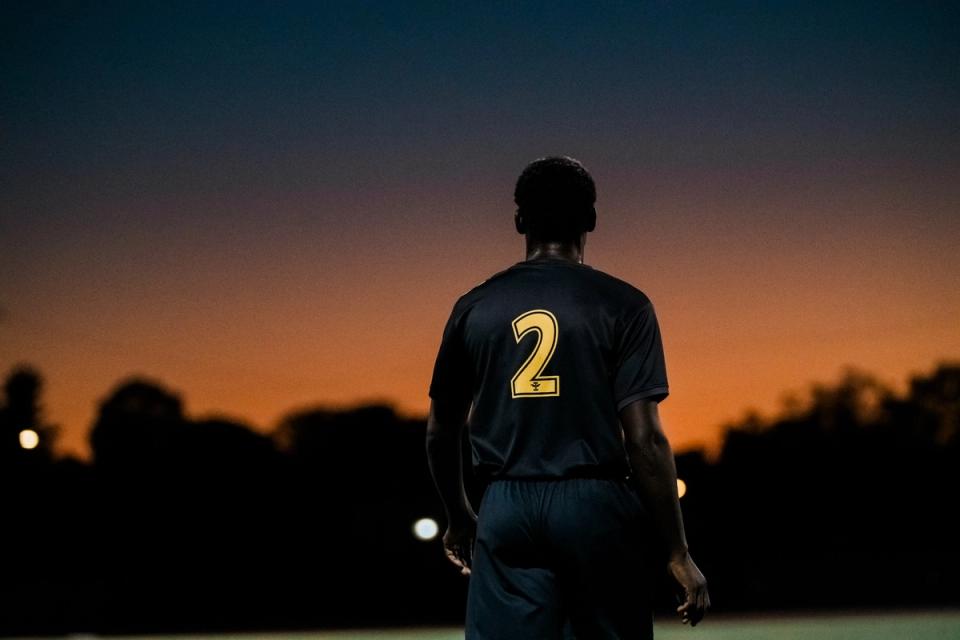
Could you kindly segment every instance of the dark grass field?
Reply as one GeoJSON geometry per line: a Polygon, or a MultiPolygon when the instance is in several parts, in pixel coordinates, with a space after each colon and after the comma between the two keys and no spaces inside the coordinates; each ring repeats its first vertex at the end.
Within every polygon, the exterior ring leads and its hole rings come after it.
{"type": "MultiPolygon", "coordinates": [[[[819,615],[770,615],[746,617],[715,616],[692,629],[673,621],[658,622],[655,631],[657,640],[947,640],[960,640],[960,609],[951,611],[941,611],[890,613],[874,612],[819,615]]],[[[463,630],[455,628],[424,628],[397,630],[360,630],[327,632],[259,633],[209,636],[200,635],[116,637],[111,635],[111,640],[206,640],[235,638],[246,640],[449,640],[463,639],[463,630]]],[[[72,640],[87,640],[95,637],[88,635],[75,635],[72,640]]]]}

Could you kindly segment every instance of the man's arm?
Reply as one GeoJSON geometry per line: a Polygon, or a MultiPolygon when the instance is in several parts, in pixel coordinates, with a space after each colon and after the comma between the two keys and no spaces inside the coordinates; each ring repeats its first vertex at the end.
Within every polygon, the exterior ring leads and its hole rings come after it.
{"type": "Polygon", "coordinates": [[[677,490],[676,470],[672,450],[661,425],[656,401],[648,398],[635,401],[622,408],[619,414],[625,437],[625,443],[638,488],[650,509],[656,528],[666,542],[669,552],[669,571],[685,591],[685,602],[676,609],[685,623],[689,621],[693,627],[701,620],[710,603],[705,579],[689,555],[677,490]]]}
{"type": "Polygon", "coordinates": [[[465,426],[471,402],[435,399],[431,403],[426,432],[426,451],[431,474],[444,508],[447,520],[447,530],[443,539],[446,556],[461,569],[462,574],[469,575],[472,556],[472,547],[475,534],[475,517],[467,502],[463,488],[460,463],[461,459],[460,435],[465,426]]]}

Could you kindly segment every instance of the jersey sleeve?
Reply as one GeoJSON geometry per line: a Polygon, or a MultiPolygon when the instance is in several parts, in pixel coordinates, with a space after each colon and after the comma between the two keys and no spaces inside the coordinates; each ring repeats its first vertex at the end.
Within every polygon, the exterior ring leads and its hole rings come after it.
{"type": "Polygon", "coordinates": [[[453,401],[468,401],[472,396],[472,369],[465,346],[463,334],[462,315],[455,304],[444,328],[439,349],[436,357],[428,395],[435,399],[441,398],[453,401]]]}
{"type": "Polygon", "coordinates": [[[659,402],[666,398],[669,393],[663,346],[658,322],[652,302],[647,301],[637,309],[630,311],[622,317],[619,326],[620,331],[618,343],[617,364],[613,385],[617,411],[634,401],[643,398],[652,398],[659,402]]]}

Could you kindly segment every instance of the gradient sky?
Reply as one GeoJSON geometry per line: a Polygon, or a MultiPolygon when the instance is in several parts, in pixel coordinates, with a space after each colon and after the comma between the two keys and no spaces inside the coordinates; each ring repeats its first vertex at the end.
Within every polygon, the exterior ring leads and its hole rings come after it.
{"type": "Polygon", "coordinates": [[[99,403],[127,375],[146,375],[182,394],[190,417],[221,414],[268,431],[285,412],[312,405],[387,400],[409,415],[428,410],[427,386],[444,322],[456,297],[494,272],[524,258],[522,239],[512,228],[514,180],[527,162],[544,155],[567,154],[583,161],[598,182],[598,224],[586,247],[586,263],[634,283],[654,301],[663,333],[671,395],[660,410],[675,449],[718,445],[724,424],[752,409],[774,411],[785,393],[837,380],[844,365],[860,366],[894,387],[960,353],[960,22],[953,3],[886,2],[388,3],[3,3],[0,33],[0,374],[25,361],[45,375],[44,415],[62,428],[61,451],[87,455],[86,437],[99,403]]]}

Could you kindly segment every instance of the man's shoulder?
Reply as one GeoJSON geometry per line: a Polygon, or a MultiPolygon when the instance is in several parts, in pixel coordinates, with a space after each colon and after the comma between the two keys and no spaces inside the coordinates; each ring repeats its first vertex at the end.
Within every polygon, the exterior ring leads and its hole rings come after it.
{"type": "Polygon", "coordinates": [[[492,286],[514,274],[516,265],[512,265],[494,273],[471,287],[459,296],[454,306],[461,307],[474,301],[492,286]]]}
{"type": "Polygon", "coordinates": [[[456,299],[453,305],[451,316],[459,321],[472,306],[483,296],[483,291],[491,280],[502,272],[498,273],[474,285],[459,295],[456,299]]]}
{"type": "Polygon", "coordinates": [[[592,268],[591,271],[594,276],[597,283],[606,289],[612,294],[627,299],[633,299],[643,303],[648,302],[649,299],[645,292],[635,285],[610,273],[597,268],[592,268]]]}

